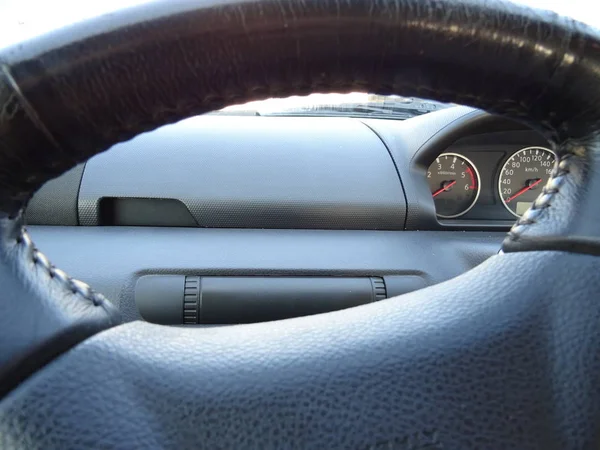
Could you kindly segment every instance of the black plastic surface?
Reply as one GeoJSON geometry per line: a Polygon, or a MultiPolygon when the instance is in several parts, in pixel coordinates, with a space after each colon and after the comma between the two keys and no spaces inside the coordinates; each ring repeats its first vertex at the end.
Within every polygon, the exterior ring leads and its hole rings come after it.
{"type": "Polygon", "coordinates": [[[136,305],[138,306],[141,315],[146,321],[161,324],[183,324],[183,318],[184,282],[186,277],[174,275],[166,275],[162,276],[143,276],[137,282],[135,290],[136,305]]]}
{"type": "Polygon", "coordinates": [[[427,283],[421,275],[397,275],[377,277],[207,277],[172,275],[146,275],[138,280],[135,289],[135,301],[143,319],[149,322],[166,325],[189,324],[228,324],[264,322],[334,311],[382,300],[389,297],[401,295],[426,287],[427,283]]]}
{"type": "Polygon", "coordinates": [[[385,284],[387,297],[393,297],[405,294],[418,290],[427,286],[427,282],[422,276],[414,275],[404,275],[400,276],[385,276],[383,277],[385,284]]]}
{"type": "Polygon", "coordinates": [[[149,322],[166,325],[195,324],[228,324],[264,322],[334,311],[369,303],[404,294],[426,287],[427,283],[421,275],[397,275],[377,277],[208,277],[173,275],[145,275],[138,280],[135,289],[135,301],[143,319],[149,322]]]}
{"type": "Polygon", "coordinates": [[[315,314],[344,309],[376,301],[370,278],[282,277],[207,277],[201,279],[202,301],[199,323],[212,324],[244,323],[263,322],[315,314]]]}
{"type": "Polygon", "coordinates": [[[25,217],[26,224],[57,225],[64,225],[69,226],[78,225],[78,194],[80,184],[84,170],[85,164],[79,164],[59,177],[49,181],[37,191],[30,201],[26,210],[25,217]]]}
{"type": "Polygon", "coordinates": [[[399,230],[404,229],[406,206],[402,186],[390,155],[381,141],[371,130],[358,120],[334,118],[199,116],[141,135],[91,159],[87,164],[80,191],[79,212],[81,225],[99,225],[99,203],[103,197],[124,198],[174,199],[183,202],[199,226],[213,228],[372,229],[399,230]]]}
{"type": "Polygon", "coordinates": [[[100,200],[99,207],[99,225],[108,226],[148,226],[181,227],[194,227],[198,225],[186,207],[181,201],[173,199],[143,198],[119,198],[105,197],[100,200]]]}

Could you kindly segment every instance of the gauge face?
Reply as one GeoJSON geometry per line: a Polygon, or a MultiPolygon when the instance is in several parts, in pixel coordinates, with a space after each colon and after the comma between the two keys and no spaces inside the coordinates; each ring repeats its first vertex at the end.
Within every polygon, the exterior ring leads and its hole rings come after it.
{"type": "Polygon", "coordinates": [[[508,159],[502,168],[499,178],[499,194],[505,207],[515,216],[521,217],[539,195],[549,179],[557,157],[551,150],[541,147],[529,147],[518,151],[508,159]]]}
{"type": "Polygon", "coordinates": [[[471,161],[461,155],[453,153],[442,153],[430,166],[427,173],[427,179],[435,204],[437,216],[443,218],[453,218],[463,215],[473,207],[479,195],[480,181],[478,171],[471,161]]]}

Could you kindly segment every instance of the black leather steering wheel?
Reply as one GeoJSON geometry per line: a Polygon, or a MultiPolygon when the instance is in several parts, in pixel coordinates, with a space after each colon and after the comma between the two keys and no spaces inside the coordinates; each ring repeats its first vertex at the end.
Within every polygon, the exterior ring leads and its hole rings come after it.
{"type": "Polygon", "coordinates": [[[156,2],[87,21],[0,52],[0,448],[315,448],[414,449],[597,448],[600,443],[600,203],[599,143],[600,117],[600,37],[593,29],[549,13],[518,7],[502,1],[450,0],[226,0],[156,2]],[[100,295],[50,264],[22,229],[21,212],[34,191],[47,180],[116,143],[166,123],[233,103],[260,98],[323,91],[354,90],[412,95],[471,105],[530,124],[553,141],[560,159],[544,192],[507,236],[501,253],[461,277],[405,296],[339,312],[271,323],[205,329],[164,327],[141,322],[120,325],[118,312],[100,295]]]}

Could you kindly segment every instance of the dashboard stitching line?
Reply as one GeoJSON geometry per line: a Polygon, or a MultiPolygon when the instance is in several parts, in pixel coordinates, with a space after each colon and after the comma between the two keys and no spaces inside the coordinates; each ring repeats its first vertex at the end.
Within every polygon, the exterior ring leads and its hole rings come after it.
{"type": "Polygon", "coordinates": [[[570,158],[575,155],[569,153],[562,156],[556,165],[551,176],[539,197],[535,200],[533,204],[513,226],[508,234],[508,239],[514,241],[518,240],[527,228],[531,225],[535,224],[539,219],[543,211],[551,206],[551,201],[559,191],[569,173],[570,158]]]}

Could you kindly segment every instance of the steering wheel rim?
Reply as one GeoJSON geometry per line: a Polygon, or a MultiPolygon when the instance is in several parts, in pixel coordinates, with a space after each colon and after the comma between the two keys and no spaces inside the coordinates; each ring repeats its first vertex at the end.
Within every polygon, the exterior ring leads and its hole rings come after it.
{"type": "Polygon", "coordinates": [[[600,189],[597,146],[600,37],[591,28],[564,18],[502,2],[444,1],[370,2],[237,0],[206,2],[157,2],[101,17],[3,51],[0,55],[0,286],[0,379],[4,395],[0,404],[0,443],[4,447],[130,446],[163,447],[466,448],[584,448],[597,446],[600,409],[598,306],[598,207],[593,200],[600,189]],[[345,311],[278,322],[210,330],[166,328],[144,323],[119,325],[118,314],[106,299],[51,265],[22,229],[21,212],[33,192],[45,181],[118,142],[164,124],[231,103],[271,96],[354,89],[423,96],[475,106],[530,124],[554,142],[560,160],[541,196],[511,231],[500,254],[459,278],[403,297],[345,311]],[[49,416],[56,426],[48,430],[49,416]],[[129,413],[136,418],[123,423],[129,413]]]}

